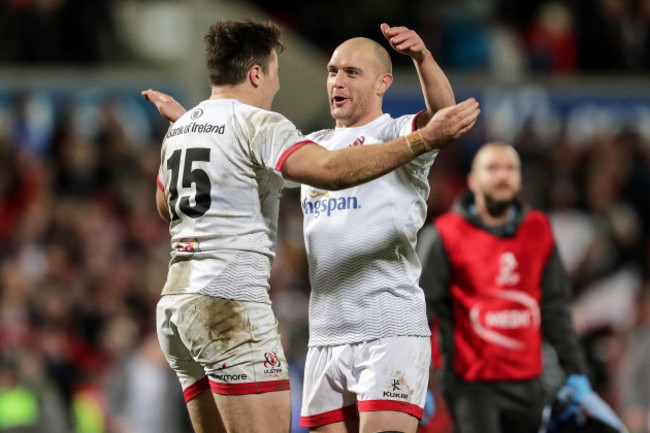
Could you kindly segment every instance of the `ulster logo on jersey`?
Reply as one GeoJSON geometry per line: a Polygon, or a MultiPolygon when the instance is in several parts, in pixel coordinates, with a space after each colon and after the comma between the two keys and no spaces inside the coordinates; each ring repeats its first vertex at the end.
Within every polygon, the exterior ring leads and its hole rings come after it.
{"type": "Polygon", "coordinates": [[[362,137],[359,137],[351,144],[348,146],[350,147],[363,145],[365,141],[365,136],[360,136],[362,137]]]}
{"type": "Polygon", "coordinates": [[[191,115],[191,119],[193,120],[197,119],[203,115],[203,110],[199,108],[197,108],[197,109],[193,111],[191,115]]]}

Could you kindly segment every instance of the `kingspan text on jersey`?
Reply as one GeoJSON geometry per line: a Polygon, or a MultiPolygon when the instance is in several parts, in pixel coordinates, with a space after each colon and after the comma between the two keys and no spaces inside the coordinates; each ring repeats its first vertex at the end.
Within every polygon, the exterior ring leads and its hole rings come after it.
{"type": "Polygon", "coordinates": [[[305,215],[313,215],[317,218],[322,214],[329,216],[336,211],[361,208],[357,201],[357,197],[353,196],[347,196],[349,197],[329,198],[323,198],[311,201],[306,198],[302,201],[303,210],[305,215]]]}

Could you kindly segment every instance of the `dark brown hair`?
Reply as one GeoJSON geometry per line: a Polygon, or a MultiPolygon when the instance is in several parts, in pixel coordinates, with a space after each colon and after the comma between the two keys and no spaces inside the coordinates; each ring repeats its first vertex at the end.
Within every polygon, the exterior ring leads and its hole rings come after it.
{"type": "Polygon", "coordinates": [[[283,45],[280,39],[281,33],[277,25],[270,22],[258,22],[251,20],[245,21],[225,21],[212,24],[208,32],[204,37],[208,73],[211,85],[235,85],[244,81],[247,71],[254,65],[259,65],[265,73],[268,67],[272,50],[282,51],[283,45]]]}

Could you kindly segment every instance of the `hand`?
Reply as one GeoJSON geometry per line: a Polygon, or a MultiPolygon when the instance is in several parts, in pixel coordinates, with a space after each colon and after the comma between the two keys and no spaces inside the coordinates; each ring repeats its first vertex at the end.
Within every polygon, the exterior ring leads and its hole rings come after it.
{"type": "Polygon", "coordinates": [[[161,92],[150,89],[141,92],[142,96],[153,103],[163,117],[173,123],[184,114],[187,110],[172,97],[161,92]]]}
{"type": "Polygon", "coordinates": [[[429,52],[419,35],[413,30],[411,30],[406,27],[390,27],[387,23],[382,23],[380,27],[382,32],[390,44],[393,49],[402,54],[407,55],[418,61],[422,61],[426,55],[429,52]]]}
{"type": "Polygon", "coordinates": [[[461,103],[438,110],[425,126],[420,130],[425,143],[425,150],[428,151],[435,149],[440,149],[444,147],[449,143],[459,138],[472,128],[475,123],[480,112],[479,103],[473,98],[469,98],[461,103]]]}
{"type": "Polygon", "coordinates": [[[567,385],[573,392],[573,402],[580,404],[583,400],[585,396],[592,392],[592,389],[588,378],[584,375],[579,375],[576,374],[568,376],[567,381],[567,385]]]}

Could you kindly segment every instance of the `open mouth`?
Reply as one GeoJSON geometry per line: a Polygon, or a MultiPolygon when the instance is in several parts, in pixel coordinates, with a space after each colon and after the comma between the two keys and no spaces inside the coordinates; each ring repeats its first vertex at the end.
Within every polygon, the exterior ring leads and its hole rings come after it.
{"type": "Polygon", "coordinates": [[[347,98],[339,96],[334,96],[332,99],[332,101],[333,105],[340,106],[348,100],[347,98]]]}

